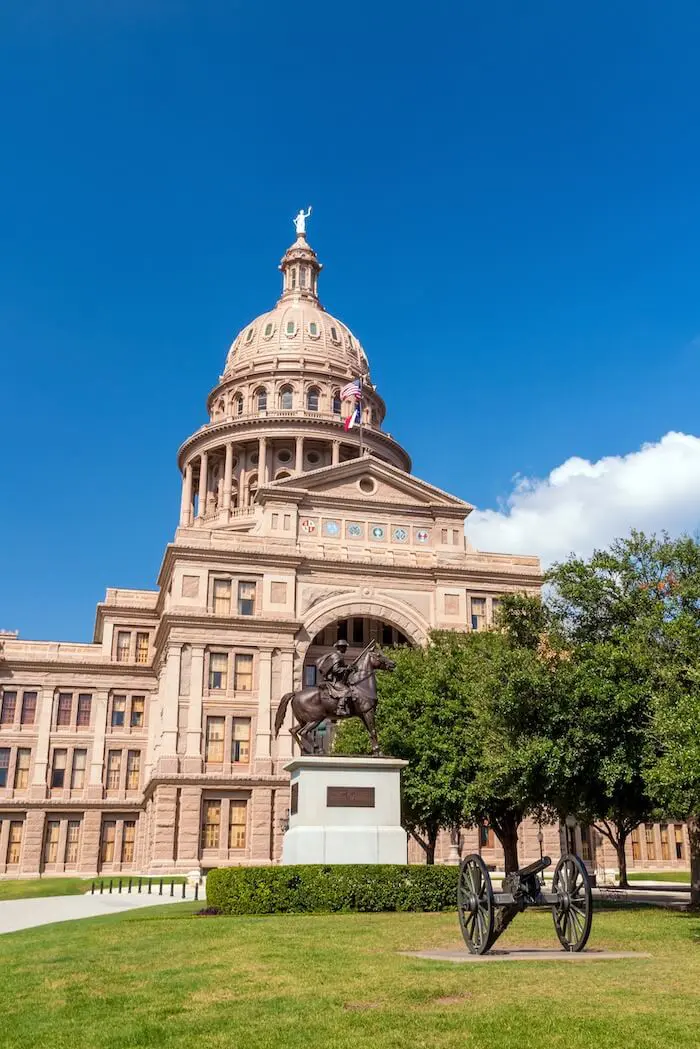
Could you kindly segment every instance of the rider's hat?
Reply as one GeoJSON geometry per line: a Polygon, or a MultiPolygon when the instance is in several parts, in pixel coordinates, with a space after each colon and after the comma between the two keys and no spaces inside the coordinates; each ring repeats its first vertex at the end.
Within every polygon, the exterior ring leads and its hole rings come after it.
{"type": "Polygon", "coordinates": [[[338,648],[347,649],[348,647],[348,643],[346,639],[341,639],[337,640],[334,647],[338,648]]]}

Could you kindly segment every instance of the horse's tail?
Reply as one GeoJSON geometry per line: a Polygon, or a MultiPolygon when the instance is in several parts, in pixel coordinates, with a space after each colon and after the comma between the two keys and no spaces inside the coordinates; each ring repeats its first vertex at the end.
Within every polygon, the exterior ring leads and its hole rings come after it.
{"type": "Polygon", "coordinates": [[[292,691],[283,695],[278,706],[275,719],[275,729],[274,738],[276,739],[284,721],[288,705],[293,698],[294,694],[292,691]]]}

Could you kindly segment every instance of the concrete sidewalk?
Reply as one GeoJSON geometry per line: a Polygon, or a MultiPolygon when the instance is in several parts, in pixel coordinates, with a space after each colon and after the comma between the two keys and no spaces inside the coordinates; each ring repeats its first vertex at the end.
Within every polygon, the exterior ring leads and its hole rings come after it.
{"type": "MultiPolygon", "coordinates": [[[[122,912],[147,907],[183,902],[181,895],[172,897],[168,895],[113,893],[115,894],[62,896],[0,901],[0,934],[17,931],[56,922],[61,922],[122,912]]],[[[194,900],[193,890],[188,889],[186,900],[194,900]]],[[[206,906],[206,900],[201,900],[202,906],[206,906]]]]}

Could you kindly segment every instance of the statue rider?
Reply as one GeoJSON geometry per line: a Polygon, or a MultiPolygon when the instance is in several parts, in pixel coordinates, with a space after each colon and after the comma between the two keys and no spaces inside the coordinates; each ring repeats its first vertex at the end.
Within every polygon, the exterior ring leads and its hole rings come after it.
{"type": "Polygon", "coordinates": [[[330,697],[337,700],[336,717],[347,717],[350,713],[348,704],[354,692],[348,681],[353,666],[346,664],[344,657],[348,648],[348,642],[344,639],[340,639],[335,644],[332,650],[317,660],[316,667],[324,680],[324,684],[330,697]]]}

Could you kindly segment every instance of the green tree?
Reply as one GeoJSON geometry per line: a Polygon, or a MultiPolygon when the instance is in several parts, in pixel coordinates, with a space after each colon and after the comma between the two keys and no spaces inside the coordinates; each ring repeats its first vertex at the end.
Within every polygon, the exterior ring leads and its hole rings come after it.
{"type": "MultiPolygon", "coordinates": [[[[427,863],[433,864],[438,831],[460,826],[465,787],[473,772],[474,755],[470,749],[469,716],[458,688],[459,670],[466,641],[465,635],[446,632],[433,634],[429,647],[422,649],[397,648],[391,653],[397,664],[394,673],[378,674],[379,702],[377,712],[377,732],[383,752],[408,761],[403,777],[402,801],[404,826],[425,851],[427,863]]],[[[352,754],[369,753],[369,741],[363,725],[354,719],[340,724],[334,742],[334,753],[352,754]]]]}

